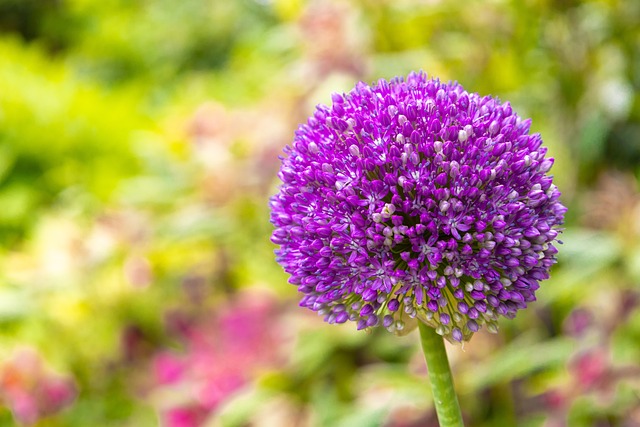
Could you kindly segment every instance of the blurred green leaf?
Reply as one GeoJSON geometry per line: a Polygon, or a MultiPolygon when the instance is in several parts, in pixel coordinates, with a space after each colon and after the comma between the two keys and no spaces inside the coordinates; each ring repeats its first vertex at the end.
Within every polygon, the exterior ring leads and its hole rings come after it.
{"type": "Polygon", "coordinates": [[[498,349],[487,358],[472,366],[468,366],[466,370],[460,373],[459,389],[463,394],[473,393],[496,384],[504,383],[514,379],[520,378],[540,370],[553,368],[564,365],[573,351],[575,345],[569,338],[561,337],[544,341],[537,340],[533,333],[522,335],[502,348],[498,349]]]}
{"type": "Polygon", "coordinates": [[[12,320],[18,319],[28,314],[31,309],[32,311],[32,305],[27,295],[22,291],[14,289],[4,289],[0,288],[0,322],[4,322],[12,320]]]}

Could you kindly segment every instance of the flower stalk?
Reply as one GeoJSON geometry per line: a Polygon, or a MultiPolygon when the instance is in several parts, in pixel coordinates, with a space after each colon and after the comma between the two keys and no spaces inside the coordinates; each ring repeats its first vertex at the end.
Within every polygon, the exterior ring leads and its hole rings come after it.
{"type": "Polygon", "coordinates": [[[429,378],[431,385],[434,403],[440,427],[464,427],[461,412],[456,394],[454,389],[453,380],[442,336],[438,335],[433,328],[421,322],[418,322],[421,340],[421,344],[427,364],[429,378]]]}

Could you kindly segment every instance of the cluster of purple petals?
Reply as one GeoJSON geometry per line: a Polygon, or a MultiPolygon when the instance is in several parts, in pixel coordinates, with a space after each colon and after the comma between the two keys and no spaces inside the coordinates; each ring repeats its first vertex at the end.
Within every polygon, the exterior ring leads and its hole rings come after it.
{"type": "Polygon", "coordinates": [[[319,105],[311,118],[297,130],[292,146],[286,147],[279,176],[283,183],[270,202],[277,259],[303,295],[300,305],[320,313],[328,323],[356,322],[359,330],[380,325],[399,334],[414,318],[429,324],[450,341],[466,341],[483,325],[495,332],[499,315],[511,318],[534,299],[540,281],[549,278],[549,268],[555,263],[556,241],[566,208],[558,201],[560,194],[548,173],[553,164],[539,134],[529,134],[531,120],[524,120],[514,113],[509,103],[467,92],[456,82],[443,83],[421,72],[371,85],[360,82],[348,95],[333,94],[331,107],[319,105]]]}

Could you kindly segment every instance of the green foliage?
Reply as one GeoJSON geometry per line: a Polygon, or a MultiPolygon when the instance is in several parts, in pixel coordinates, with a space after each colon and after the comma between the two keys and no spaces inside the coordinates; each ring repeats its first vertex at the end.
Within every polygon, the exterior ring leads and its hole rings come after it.
{"type": "Polygon", "coordinates": [[[98,202],[108,200],[122,179],[139,171],[138,162],[131,148],[135,132],[153,127],[152,121],[140,111],[138,104],[142,99],[134,91],[108,92],[94,83],[80,82],[62,62],[52,61],[36,46],[23,46],[15,39],[0,40],[0,54],[4,59],[0,72],[0,141],[2,148],[0,152],[1,178],[0,202],[5,208],[0,216],[0,235],[10,243],[17,243],[33,225],[39,215],[63,199],[72,199],[90,209],[94,199],[98,202]]]}

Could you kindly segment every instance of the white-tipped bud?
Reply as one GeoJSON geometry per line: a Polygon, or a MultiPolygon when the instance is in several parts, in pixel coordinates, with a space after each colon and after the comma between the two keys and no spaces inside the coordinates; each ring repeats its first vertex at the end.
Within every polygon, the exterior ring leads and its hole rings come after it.
{"type": "Polygon", "coordinates": [[[435,141],[434,144],[434,151],[439,154],[443,151],[442,150],[443,145],[442,141],[435,141]]]}
{"type": "Polygon", "coordinates": [[[491,122],[488,129],[490,134],[493,135],[495,135],[499,130],[500,129],[498,124],[495,120],[491,122]]]}
{"type": "Polygon", "coordinates": [[[384,206],[381,213],[383,217],[388,218],[396,211],[396,209],[395,205],[389,203],[384,206]]]}
{"type": "Polygon", "coordinates": [[[473,136],[474,132],[473,130],[473,126],[471,125],[466,125],[464,128],[464,130],[467,134],[468,138],[469,137],[473,136]]]}
{"type": "MultiPolygon", "coordinates": [[[[428,99],[425,103],[425,109],[428,114],[432,114],[435,109],[435,104],[433,100],[432,99],[428,99]]],[[[418,105],[420,105],[419,102],[418,105]]]]}

